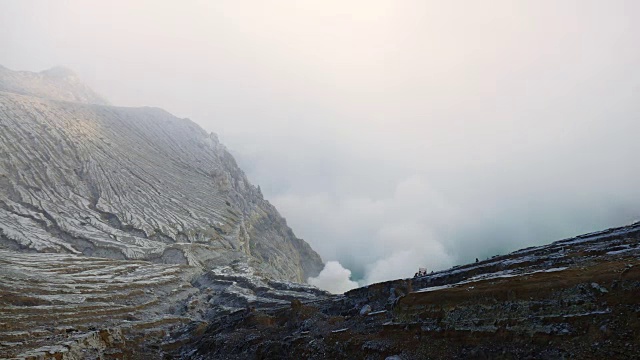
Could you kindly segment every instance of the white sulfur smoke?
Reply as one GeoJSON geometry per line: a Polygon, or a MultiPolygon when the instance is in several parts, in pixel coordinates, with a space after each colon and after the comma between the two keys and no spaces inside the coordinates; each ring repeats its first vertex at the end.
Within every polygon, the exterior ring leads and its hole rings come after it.
{"type": "Polygon", "coordinates": [[[337,261],[330,261],[326,263],[324,268],[317,277],[312,277],[308,279],[308,283],[335,294],[339,294],[358,287],[358,283],[354,281],[350,280],[351,272],[350,270],[346,269],[337,261]]]}

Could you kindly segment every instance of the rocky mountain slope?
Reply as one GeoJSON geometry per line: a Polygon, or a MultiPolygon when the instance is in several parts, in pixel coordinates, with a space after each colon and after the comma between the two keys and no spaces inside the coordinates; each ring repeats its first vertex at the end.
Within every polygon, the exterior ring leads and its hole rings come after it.
{"type": "Polygon", "coordinates": [[[206,133],[195,124],[154,108],[121,108],[108,105],[67,70],[57,69],[36,74],[0,69],[0,358],[33,359],[402,359],[634,359],[640,357],[640,223],[580,236],[423,276],[375,284],[335,296],[301,282],[317,274],[323,265],[319,257],[304,241],[297,239],[277,212],[248,181],[215,135],[206,133]]]}
{"type": "Polygon", "coordinates": [[[208,327],[199,335],[192,337],[174,356],[195,359],[388,359],[638,359],[640,355],[640,222],[630,226],[584,235],[543,246],[525,249],[501,256],[420,277],[375,284],[315,302],[293,304],[288,308],[256,310],[233,319],[210,318],[208,327]]]}
{"type": "Polygon", "coordinates": [[[303,283],[309,277],[318,275],[324,263],[305,241],[297,238],[277,211],[247,179],[215,134],[208,134],[196,124],[156,108],[127,108],[110,106],[67,69],[56,68],[38,73],[14,72],[0,66],[0,358],[41,359],[158,359],[182,344],[167,335],[204,326],[204,319],[223,316],[252,307],[267,308],[287,306],[292,299],[321,300],[329,294],[303,283]]]}
{"type": "Polygon", "coordinates": [[[11,250],[65,253],[116,259],[143,259],[161,263],[186,264],[207,268],[245,259],[259,271],[273,278],[302,282],[322,269],[322,260],[305,242],[297,238],[273,206],[264,200],[259,189],[250,184],[229,153],[214,134],[208,134],[193,122],[175,117],[158,108],[124,108],[86,103],[102,103],[98,96],[76,81],[77,77],[67,70],[55,69],[36,74],[0,69],[0,246],[11,250]],[[57,100],[83,100],[83,103],[57,100]]]}

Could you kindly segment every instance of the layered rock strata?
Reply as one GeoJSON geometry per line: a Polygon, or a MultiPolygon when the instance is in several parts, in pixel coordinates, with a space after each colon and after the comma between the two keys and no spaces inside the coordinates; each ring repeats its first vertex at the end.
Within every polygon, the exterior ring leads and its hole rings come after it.
{"type": "Polygon", "coordinates": [[[57,76],[13,72],[3,69],[0,75],[0,100],[0,247],[22,252],[32,251],[75,254],[116,259],[143,259],[155,262],[199,266],[205,269],[239,260],[246,260],[259,271],[273,278],[302,282],[322,269],[322,259],[302,240],[297,238],[274,207],[264,199],[259,189],[249,183],[231,155],[213,134],[208,134],[196,124],[156,108],[127,108],[54,100],[46,97],[51,86],[57,90],[50,96],[55,99],[94,100],[94,93],[81,94],[82,87],[64,80],[74,76],[60,70],[50,70],[57,76]],[[19,91],[14,88],[24,82],[29,86],[19,91]]]}
{"type": "Polygon", "coordinates": [[[250,309],[287,307],[291,300],[317,301],[329,295],[304,283],[308,277],[317,275],[324,264],[307,243],[296,237],[278,212],[249,181],[215,134],[209,134],[188,119],[180,119],[158,108],[128,108],[111,106],[67,69],[56,68],[38,73],[16,72],[0,67],[0,358],[39,359],[161,359],[207,327],[208,319],[232,316],[250,309]]]}

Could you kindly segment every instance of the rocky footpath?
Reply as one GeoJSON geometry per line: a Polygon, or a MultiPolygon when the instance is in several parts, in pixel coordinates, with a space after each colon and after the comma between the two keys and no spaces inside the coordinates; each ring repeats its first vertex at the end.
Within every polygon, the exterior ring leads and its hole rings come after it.
{"type": "Polygon", "coordinates": [[[205,359],[328,359],[569,359],[637,359],[640,355],[640,224],[634,224],[527,249],[416,278],[385,282],[353,290],[343,295],[313,302],[292,302],[289,307],[249,311],[234,318],[212,320],[200,336],[194,337],[174,355],[182,358],[205,359]]]}

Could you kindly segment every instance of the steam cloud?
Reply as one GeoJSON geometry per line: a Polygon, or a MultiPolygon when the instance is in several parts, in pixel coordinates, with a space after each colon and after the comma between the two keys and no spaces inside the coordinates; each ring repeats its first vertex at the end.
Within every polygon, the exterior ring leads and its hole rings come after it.
{"type": "Polygon", "coordinates": [[[324,268],[317,277],[313,277],[308,279],[309,284],[319,287],[332,293],[339,294],[358,287],[358,283],[350,279],[351,271],[344,268],[338,261],[330,261],[326,263],[324,268]]]}

